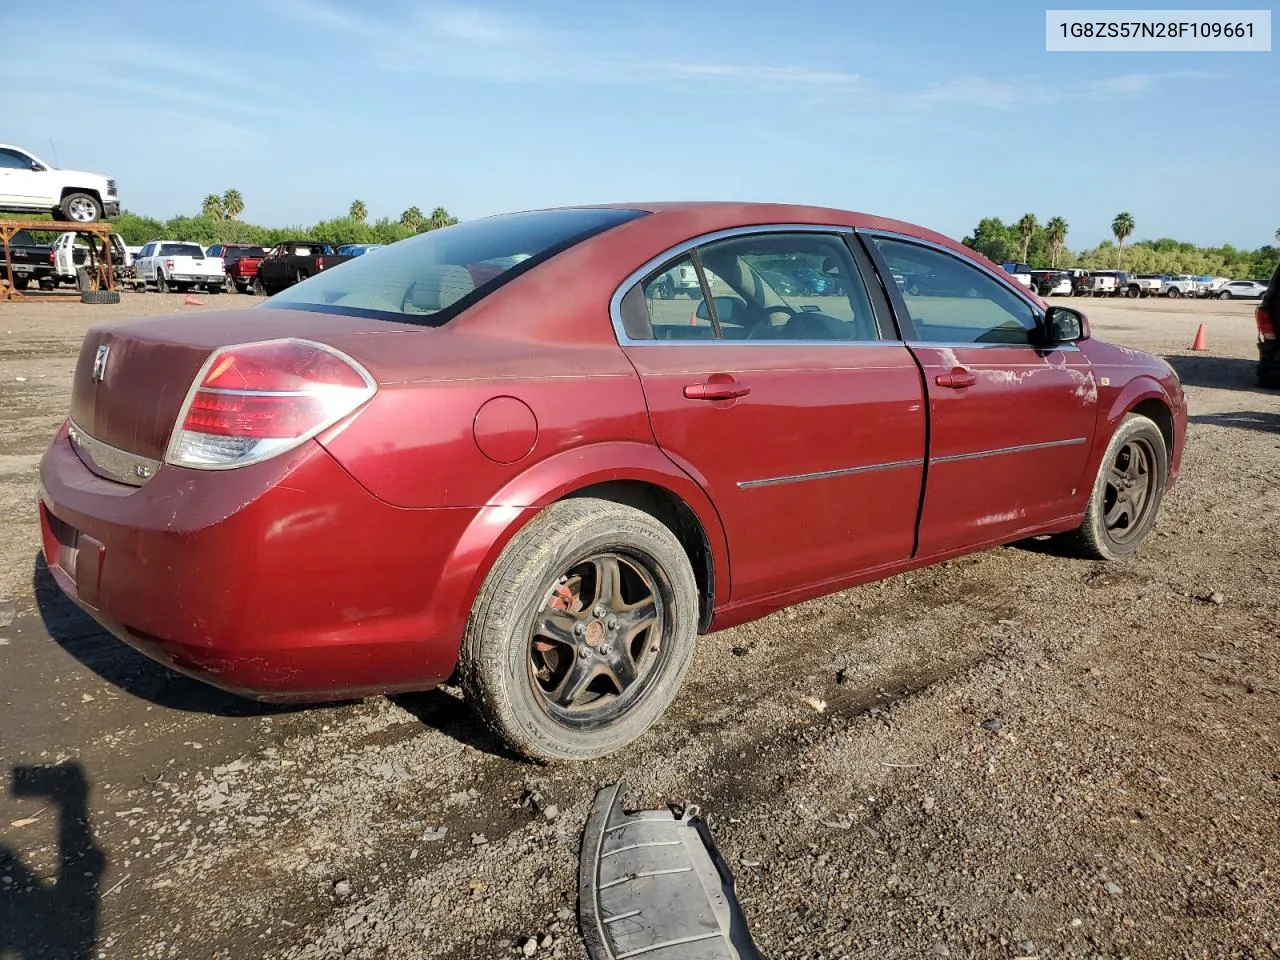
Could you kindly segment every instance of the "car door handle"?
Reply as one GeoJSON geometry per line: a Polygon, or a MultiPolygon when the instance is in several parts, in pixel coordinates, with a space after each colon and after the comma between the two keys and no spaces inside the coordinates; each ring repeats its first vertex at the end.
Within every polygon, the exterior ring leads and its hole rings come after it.
{"type": "Polygon", "coordinates": [[[974,385],[976,381],[976,375],[966,368],[956,366],[951,372],[937,375],[934,382],[940,386],[955,389],[961,389],[974,385]]]}
{"type": "Polygon", "coordinates": [[[702,400],[724,400],[740,398],[749,394],[751,389],[746,383],[736,380],[732,375],[718,373],[710,376],[706,382],[684,386],[684,396],[689,399],[702,400]]]}

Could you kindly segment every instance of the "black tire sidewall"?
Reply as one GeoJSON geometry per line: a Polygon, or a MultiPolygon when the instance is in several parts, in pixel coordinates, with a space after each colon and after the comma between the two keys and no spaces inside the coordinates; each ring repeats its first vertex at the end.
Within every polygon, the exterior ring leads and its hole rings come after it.
{"type": "Polygon", "coordinates": [[[698,618],[698,592],[692,569],[679,541],[661,522],[639,510],[607,501],[579,498],[553,504],[515,536],[491,571],[468,624],[460,673],[470,701],[478,707],[491,728],[511,748],[531,759],[545,762],[588,759],[614,752],[638,738],[662,715],[681,684],[693,652],[698,618]],[[568,727],[551,718],[533,687],[528,667],[529,628],[556,576],[586,557],[603,552],[617,553],[643,561],[655,581],[665,609],[664,657],[642,698],[610,726],[584,730],[568,727]]]}
{"type": "Polygon", "coordinates": [[[1131,555],[1139,550],[1155,525],[1168,481],[1169,465],[1169,454],[1163,434],[1153,420],[1137,414],[1129,414],[1123,419],[1113,435],[1099,465],[1081,533],[1088,552],[1099,559],[1117,560],[1131,555]],[[1105,492],[1107,472],[1121,445],[1140,435],[1149,440],[1155,453],[1153,467],[1157,475],[1143,519],[1141,534],[1124,543],[1117,543],[1105,527],[1105,492]]]}

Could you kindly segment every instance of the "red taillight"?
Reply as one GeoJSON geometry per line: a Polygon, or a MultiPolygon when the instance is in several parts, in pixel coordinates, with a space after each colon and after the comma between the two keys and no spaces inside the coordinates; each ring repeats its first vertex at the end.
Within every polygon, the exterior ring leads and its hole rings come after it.
{"type": "Polygon", "coordinates": [[[174,259],[167,259],[165,262],[166,269],[172,271],[174,268],[174,259]]]}
{"type": "Polygon", "coordinates": [[[1255,320],[1260,340],[1272,340],[1276,339],[1276,335],[1274,323],[1269,311],[1266,306],[1260,305],[1255,309],[1255,320]]]}
{"type": "Polygon", "coordinates": [[[353,412],[377,391],[373,379],[354,360],[326,345],[304,340],[288,339],[236,345],[219,349],[208,359],[182,410],[166,458],[168,463],[208,469],[236,467],[259,461],[291,449],[353,412]]]}
{"type": "Polygon", "coordinates": [[[325,265],[323,256],[316,256],[316,266],[317,270],[323,270],[325,265]]]}

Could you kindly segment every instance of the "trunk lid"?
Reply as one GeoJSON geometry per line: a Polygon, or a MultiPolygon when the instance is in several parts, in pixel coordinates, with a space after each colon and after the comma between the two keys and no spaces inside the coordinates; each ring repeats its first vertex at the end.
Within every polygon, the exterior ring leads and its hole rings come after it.
{"type": "Polygon", "coordinates": [[[421,347],[439,331],[414,325],[300,311],[259,309],[193,316],[188,314],[124,324],[95,326],[85,335],[74,374],[70,415],[75,424],[92,438],[135,455],[162,460],[180,410],[202,365],[215,348],[233,344],[292,337],[320,342],[341,350],[362,364],[379,383],[412,378],[411,371],[420,369],[423,355],[421,347]],[[107,348],[100,379],[94,375],[102,347],[107,348]]]}

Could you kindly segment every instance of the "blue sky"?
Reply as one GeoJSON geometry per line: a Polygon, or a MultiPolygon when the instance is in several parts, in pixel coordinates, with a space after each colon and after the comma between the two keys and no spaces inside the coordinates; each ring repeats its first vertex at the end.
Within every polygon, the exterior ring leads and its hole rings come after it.
{"type": "Polygon", "coordinates": [[[1280,132],[1273,121],[1280,87],[1278,54],[1046,53],[1043,4],[925,2],[664,0],[469,0],[222,0],[218,3],[61,1],[55,21],[91,43],[72,42],[31,4],[0,3],[1,140],[25,147],[62,165],[114,175],[127,208],[156,217],[197,211],[203,195],[236,186],[246,198],[245,219],[276,225],[341,215],[359,197],[375,217],[442,205],[463,219],[509,210],[571,203],[663,199],[738,199],[817,203],[899,217],[960,237],[983,216],[1063,215],[1071,226],[1068,245],[1080,249],[1106,238],[1113,214],[1126,209],[1137,219],[1136,238],[1170,235],[1204,244],[1262,245],[1280,225],[1280,132]]]}

